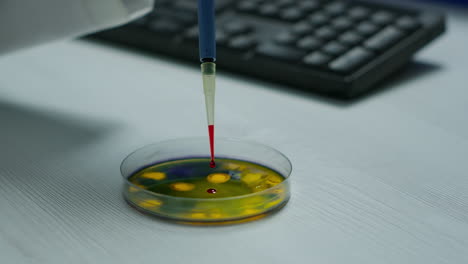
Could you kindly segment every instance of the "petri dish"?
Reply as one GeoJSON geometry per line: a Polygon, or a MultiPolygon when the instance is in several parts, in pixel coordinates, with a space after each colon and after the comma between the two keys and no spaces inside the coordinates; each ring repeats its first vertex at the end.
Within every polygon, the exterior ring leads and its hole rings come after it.
{"type": "Polygon", "coordinates": [[[208,138],[181,138],[164,141],[145,146],[135,151],[125,158],[121,165],[121,173],[124,179],[123,195],[129,205],[142,212],[181,223],[192,224],[224,224],[239,223],[259,219],[272,213],[283,207],[288,201],[290,197],[290,177],[292,169],[289,159],[276,149],[259,143],[225,138],[215,138],[216,168],[209,167],[210,160],[208,138]]]}

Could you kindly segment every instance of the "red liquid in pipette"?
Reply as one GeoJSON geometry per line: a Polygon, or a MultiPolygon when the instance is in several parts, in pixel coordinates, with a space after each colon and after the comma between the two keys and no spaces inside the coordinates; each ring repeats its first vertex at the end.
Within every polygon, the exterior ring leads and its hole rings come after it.
{"type": "Polygon", "coordinates": [[[214,125],[208,125],[209,136],[210,148],[211,157],[210,166],[211,168],[215,168],[216,166],[214,159],[214,125]]]}

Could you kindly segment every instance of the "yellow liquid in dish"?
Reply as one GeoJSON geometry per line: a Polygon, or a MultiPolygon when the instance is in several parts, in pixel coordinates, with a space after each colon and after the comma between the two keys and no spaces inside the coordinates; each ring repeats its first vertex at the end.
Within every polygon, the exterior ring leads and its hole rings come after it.
{"type": "Polygon", "coordinates": [[[242,219],[265,214],[285,204],[289,197],[289,182],[285,182],[285,178],[277,172],[264,166],[250,162],[232,159],[216,159],[216,168],[209,168],[210,160],[205,158],[195,158],[170,161],[157,164],[138,171],[129,177],[124,191],[127,201],[132,205],[148,213],[168,218],[192,222],[212,222],[242,219]]]}

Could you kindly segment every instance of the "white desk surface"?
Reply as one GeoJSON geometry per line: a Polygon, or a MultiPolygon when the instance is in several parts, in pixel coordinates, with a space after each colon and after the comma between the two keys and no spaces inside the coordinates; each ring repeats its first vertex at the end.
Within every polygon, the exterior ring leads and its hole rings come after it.
{"type": "Polygon", "coordinates": [[[140,214],[126,205],[121,196],[120,162],[128,153],[145,144],[170,138],[205,135],[205,116],[198,68],[127,50],[85,41],[73,41],[45,46],[0,58],[0,263],[7,263],[252,263],[468,263],[468,76],[467,67],[468,21],[462,13],[449,16],[449,32],[418,55],[416,62],[387,84],[383,91],[351,104],[340,104],[311,95],[292,91],[282,86],[245,79],[219,71],[217,101],[217,135],[259,141],[280,149],[293,161],[292,200],[281,212],[267,219],[247,224],[214,228],[182,226],[160,221],[140,214]]]}

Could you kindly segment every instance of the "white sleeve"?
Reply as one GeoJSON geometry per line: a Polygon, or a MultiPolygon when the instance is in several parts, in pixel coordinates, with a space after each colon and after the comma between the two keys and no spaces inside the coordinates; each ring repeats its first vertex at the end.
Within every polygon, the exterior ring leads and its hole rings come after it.
{"type": "Polygon", "coordinates": [[[0,54],[56,40],[75,37],[125,23],[135,18],[144,14],[152,9],[154,0],[0,0],[0,54]]]}

